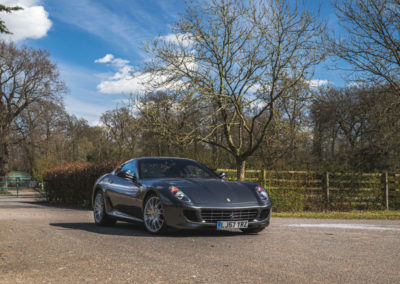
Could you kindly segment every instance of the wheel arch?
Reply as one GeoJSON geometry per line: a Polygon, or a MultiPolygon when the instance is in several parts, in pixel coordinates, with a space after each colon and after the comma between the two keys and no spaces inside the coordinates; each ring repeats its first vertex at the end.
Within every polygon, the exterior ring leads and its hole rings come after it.
{"type": "Polygon", "coordinates": [[[92,208],[94,205],[96,195],[99,191],[103,191],[101,187],[98,185],[96,186],[95,187],[93,191],[92,198],[91,202],[92,200],[92,208]]]}
{"type": "Polygon", "coordinates": [[[146,200],[150,197],[149,196],[153,195],[160,196],[160,195],[156,190],[152,189],[151,189],[146,192],[142,201],[142,213],[145,205],[146,200]]]}

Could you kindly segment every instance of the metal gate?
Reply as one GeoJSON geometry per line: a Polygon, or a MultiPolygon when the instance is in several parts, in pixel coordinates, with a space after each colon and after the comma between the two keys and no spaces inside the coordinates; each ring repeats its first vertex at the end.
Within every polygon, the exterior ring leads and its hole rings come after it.
{"type": "Polygon", "coordinates": [[[43,183],[38,181],[35,177],[28,178],[12,177],[0,177],[0,198],[3,197],[44,197],[43,183]]]}

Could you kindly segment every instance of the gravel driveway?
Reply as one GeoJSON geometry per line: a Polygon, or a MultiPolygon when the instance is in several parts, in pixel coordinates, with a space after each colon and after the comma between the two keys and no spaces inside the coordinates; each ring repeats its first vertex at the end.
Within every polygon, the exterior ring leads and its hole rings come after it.
{"type": "Polygon", "coordinates": [[[270,227],[258,235],[243,235],[239,231],[197,232],[177,232],[167,236],[158,237],[147,234],[141,225],[118,222],[116,226],[111,228],[100,228],[93,224],[91,211],[57,208],[38,203],[31,199],[0,199],[0,283],[73,283],[82,282],[117,283],[121,282],[142,283],[328,283],[400,283],[400,221],[295,219],[272,218],[270,227]]]}

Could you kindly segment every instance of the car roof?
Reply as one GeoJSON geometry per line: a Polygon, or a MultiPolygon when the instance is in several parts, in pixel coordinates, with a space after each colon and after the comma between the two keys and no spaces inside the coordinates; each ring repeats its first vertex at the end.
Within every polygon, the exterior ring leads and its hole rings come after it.
{"type": "Polygon", "coordinates": [[[151,156],[149,157],[144,157],[134,158],[123,162],[117,166],[117,168],[121,165],[123,165],[133,161],[149,160],[153,160],[170,159],[183,160],[187,160],[196,162],[198,162],[192,159],[185,158],[179,157],[171,157],[155,156],[151,156]]]}
{"type": "Polygon", "coordinates": [[[171,157],[155,156],[151,156],[149,157],[143,157],[135,158],[125,161],[117,166],[113,171],[114,172],[119,167],[133,161],[150,160],[155,160],[168,159],[185,160],[193,161],[197,163],[199,163],[198,162],[192,159],[177,157],[171,157]]]}
{"type": "Polygon", "coordinates": [[[186,158],[178,157],[169,157],[157,156],[153,156],[151,157],[143,157],[132,159],[133,160],[139,160],[137,161],[144,160],[153,160],[170,159],[174,159],[187,160],[194,161],[194,160],[186,158]]]}

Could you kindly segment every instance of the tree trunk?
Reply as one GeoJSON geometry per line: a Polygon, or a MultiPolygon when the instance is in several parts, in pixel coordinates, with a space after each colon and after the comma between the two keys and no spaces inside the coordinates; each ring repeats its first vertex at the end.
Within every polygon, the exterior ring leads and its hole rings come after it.
{"type": "Polygon", "coordinates": [[[3,138],[0,143],[0,177],[6,176],[9,170],[9,166],[8,162],[9,158],[9,145],[7,139],[8,138],[3,138]]]}
{"type": "Polygon", "coordinates": [[[158,136],[157,141],[157,152],[158,156],[162,156],[162,147],[160,139],[161,140],[158,136]]]}
{"type": "Polygon", "coordinates": [[[236,159],[237,173],[237,179],[241,181],[243,181],[245,179],[245,175],[246,161],[241,159],[236,159]]]}

